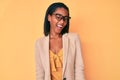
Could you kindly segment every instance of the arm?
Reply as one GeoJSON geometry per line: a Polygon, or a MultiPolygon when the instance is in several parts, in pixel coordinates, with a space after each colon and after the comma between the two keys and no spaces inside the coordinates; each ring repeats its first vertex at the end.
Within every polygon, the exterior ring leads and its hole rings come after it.
{"type": "Polygon", "coordinates": [[[39,49],[39,45],[38,41],[36,41],[35,48],[35,56],[36,68],[36,80],[44,80],[44,71],[41,61],[40,53],[39,49]]]}
{"type": "Polygon", "coordinates": [[[76,47],[76,51],[75,62],[75,80],[85,80],[84,77],[84,67],[82,57],[80,44],[80,40],[78,35],[77,34],[75,43],[76,47]]]}

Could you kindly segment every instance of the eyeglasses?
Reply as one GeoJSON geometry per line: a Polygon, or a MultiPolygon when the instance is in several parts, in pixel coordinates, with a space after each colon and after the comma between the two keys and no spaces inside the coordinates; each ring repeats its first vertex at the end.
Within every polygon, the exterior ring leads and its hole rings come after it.
{"type": "Polygon", "coordinates": [[[55,13],[57,14],[53,14],[51,15],[55,15],[55,16],[58,21],[62,21],[60,20],[64,19],[62,20],[66,22],[70,19],[72,18],[68,16],[62,16],[61,14],[55,13]]]}

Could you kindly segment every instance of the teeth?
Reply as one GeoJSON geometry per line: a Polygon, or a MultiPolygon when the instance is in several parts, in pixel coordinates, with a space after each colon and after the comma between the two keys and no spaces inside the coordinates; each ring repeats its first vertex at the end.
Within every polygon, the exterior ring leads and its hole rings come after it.
{"type": "Polygon", "coordinates": [[[61,28],[64,26],[60,25],[56,25],[61,28]]]}

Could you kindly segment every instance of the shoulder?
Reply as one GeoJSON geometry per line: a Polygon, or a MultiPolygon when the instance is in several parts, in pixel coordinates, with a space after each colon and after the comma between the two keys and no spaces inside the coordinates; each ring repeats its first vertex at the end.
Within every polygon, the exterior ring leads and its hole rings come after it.
{"type": "Polygon", "coordinates": [[[43,36],[41,37],[37,39],[36,38],[35,45],[42,45],[44,42],[44,40],[45,42],[48,36],[43,36]]]}
{"type": "Polygon", "coordinates": [[[64,36],[69,38],[72,39],[79,39],[79,35],[76,33],[68,33],[64,34],[64,36]]]}

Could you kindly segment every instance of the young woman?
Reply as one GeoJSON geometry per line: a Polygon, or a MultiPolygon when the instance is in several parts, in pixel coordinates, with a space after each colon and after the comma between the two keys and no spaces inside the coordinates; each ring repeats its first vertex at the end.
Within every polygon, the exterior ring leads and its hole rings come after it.
{"type": "Polygon", "coordinates": [[[84,68],[82,59],[81,50],[80,44],[79,37],[77,34],[73,33],[68,33],[69,31],[69,21],[71,17],[69,15],[69,9],[65,4],[58,2],[56,3],[54,3],[49,6],[46,12],[44,24],[44,34],[45,36],[37,40],[35,45],[36,55],[36,80],[62,80],[66,79],[67,80],[84,80],[84,68]]]}

